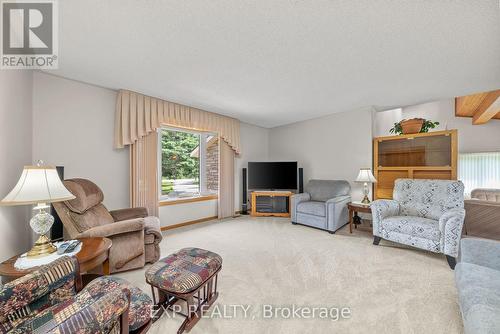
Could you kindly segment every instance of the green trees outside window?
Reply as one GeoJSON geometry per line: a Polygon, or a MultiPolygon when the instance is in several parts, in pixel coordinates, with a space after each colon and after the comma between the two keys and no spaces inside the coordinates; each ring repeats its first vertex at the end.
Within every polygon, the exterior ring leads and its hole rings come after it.
{"type": "Polygon", "coordinates": [[[200,172],[199,159],[190,154],[200,145],[200,135],[187,132],[162,129],[160,133],[161,135],[161,164],[162,182],[161,187],[163,196],[174,190],[182,192],[194,192],[199,191],[199,182],[200,172]]]}

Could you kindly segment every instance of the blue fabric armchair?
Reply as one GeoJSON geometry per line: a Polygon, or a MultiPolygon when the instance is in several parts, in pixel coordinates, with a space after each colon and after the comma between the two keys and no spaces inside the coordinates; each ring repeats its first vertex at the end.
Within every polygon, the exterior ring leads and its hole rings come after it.
{"type": "Polygon", "coordinates": [[[344,180],[310,180],[306,186],[304,193],[293,195],[291,198],[291,219],[293,224],[301,224],[329,231],[330,233],[334,233],[348,222],[348,212],[347,205],[351,200],[350,192],[351,190],[350,184],[344,180]]]}
{"type": "Polygon", "coordinates": [[[460,239],[465,217],[464,202],[464,186],[462,182],[453,180],[397,179],[393,193],[393,200],[376,200],[371,205],[373,220],[374,245],[378,245],[381,239],[384,239],[446,255],[450,267],[454,268],[459,248],[460,239]]]}

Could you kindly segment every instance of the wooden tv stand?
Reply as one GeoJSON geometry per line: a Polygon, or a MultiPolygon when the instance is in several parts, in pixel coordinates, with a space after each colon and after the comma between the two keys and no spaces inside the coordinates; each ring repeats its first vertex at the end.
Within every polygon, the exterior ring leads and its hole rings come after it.
{"type": "Polygon", "coordinates": [[[260,216],[291,217],[290,204],[290,197],[294,194],[289,191],[252,191],[251,194],[251,216],[257,217],[260,216]],[[260,205],[257,203],[260,201],[265,201],[267,197],[267,203],[260,205]],[[276,209],[280,209],[276,211],[276,209]]]}

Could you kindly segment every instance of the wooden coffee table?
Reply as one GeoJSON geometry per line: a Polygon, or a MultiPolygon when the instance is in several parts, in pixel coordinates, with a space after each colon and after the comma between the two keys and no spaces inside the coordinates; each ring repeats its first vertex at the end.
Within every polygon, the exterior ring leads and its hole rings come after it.
{"type": "MultiPolygon", "coordinates": [[[[103,272],[105,275],[109,275],[109,267],[108,256],[109,250],[112,244],[111,240],[107,238],[96,237],[94,238],[84,238],[80,239],[82,242],[81,250],[75,255],[79,262],[80,272],[82,275],[99,266],[102,266],[103,272]]],[[[19,270],[14,267],[17,258],[23,254],[19,254],[1,263],[0,264],[0,275],[2,278],[2,283],[4,284],[15,279],[23,276],[36,270],[39,267],[35,267],[24,270],[19,270]]]]}

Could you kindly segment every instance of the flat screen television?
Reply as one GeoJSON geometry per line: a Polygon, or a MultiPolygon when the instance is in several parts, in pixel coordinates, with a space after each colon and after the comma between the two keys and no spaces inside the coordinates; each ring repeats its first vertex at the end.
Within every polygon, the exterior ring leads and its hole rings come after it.
{"type": "Polygon", "coordinates": [[[297,161],[293,162],[248,162],[248,189],[266,189],[270,190],[283,189],[297,189],[297,161]]]}

